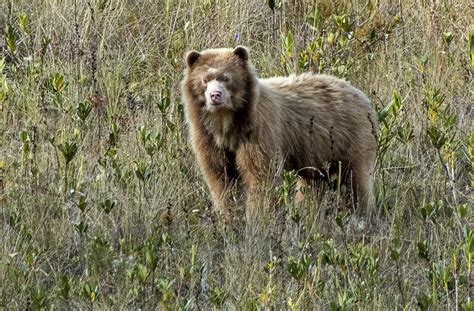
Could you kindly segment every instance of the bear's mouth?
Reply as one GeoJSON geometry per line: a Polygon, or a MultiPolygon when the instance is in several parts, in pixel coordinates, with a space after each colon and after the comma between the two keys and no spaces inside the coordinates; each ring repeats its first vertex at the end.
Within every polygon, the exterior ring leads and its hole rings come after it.
{"type": "Polygon", "coordinates": [[[214,100],[210,99],[212,100],[207,100],[207,105],[211,107],[218,107],[223,106],[225,105],[225,101],[223,100],[214,100]]]}

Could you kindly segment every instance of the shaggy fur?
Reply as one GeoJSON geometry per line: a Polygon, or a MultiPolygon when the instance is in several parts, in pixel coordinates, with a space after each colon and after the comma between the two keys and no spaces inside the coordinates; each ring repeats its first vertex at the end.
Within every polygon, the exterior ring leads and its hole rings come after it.
{"type": "Polygon", "coordinates": [[[274,165],[285,170],[296,170],[303,179],[317,178],[327,164],[340,161],[352,171],[352,183],[355,199],[363,211],[372,203],[372,179],[376,150],[376,136],[377,126],[375,113],[368,98],[359,90],[344,81],[331,76],[308,73],[297,76],[258,79],[248,60],[248,50],[242,46],[233,49],[211,49],[200,52],[192,51],[185,56],[187,66],[182,84],[182,91],[187,119],[189,123],[192,145],[202,171],[209,187],[214,205],[224,213],[228,207],[228,190],[237,180],[241,180],[246,187],[251,206],[258,200],[258,190],[274,165]]]}

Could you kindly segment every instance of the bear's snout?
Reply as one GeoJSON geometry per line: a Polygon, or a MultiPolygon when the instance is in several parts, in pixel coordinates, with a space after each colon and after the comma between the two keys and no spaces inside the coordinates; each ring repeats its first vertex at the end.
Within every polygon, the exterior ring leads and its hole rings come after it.
{"type": "Polygon", "coordinates": [[[225,88],[219,81],[214,80],[207,83],[207,89],[205,94],[208,105],[213,106],[218,106],[223,105],[226,101],[227,95],[227,91],[225,88]]]}
{"type": "Polygon", "coordinates": [[[218,104],[222,103],[222,92],[220,91],[212,91],[211,93],[210,91],[210,96],[213,103],[214,104],[218,104]]]}

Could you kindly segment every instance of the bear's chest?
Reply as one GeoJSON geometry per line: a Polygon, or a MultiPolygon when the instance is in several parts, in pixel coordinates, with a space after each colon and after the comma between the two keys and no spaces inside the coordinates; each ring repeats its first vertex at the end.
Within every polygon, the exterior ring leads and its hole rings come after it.
{"type": "Polygon", "coordinates": [[[202,121],[204,127],[207,132],[212,138],[217,147],[228,150],[235,151],[239,145],[240,139],[238,132],[234,127],[233,116],[229,114],[208,114],[203,116],[202,121]]]}

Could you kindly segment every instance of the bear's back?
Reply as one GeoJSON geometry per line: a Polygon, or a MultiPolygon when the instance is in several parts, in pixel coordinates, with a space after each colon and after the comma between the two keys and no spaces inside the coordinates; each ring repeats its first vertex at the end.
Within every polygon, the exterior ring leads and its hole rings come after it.
{"type": "Polygon", "coordinates": [[[261,87],[261,100],[256,104],[271,105],[273,109],[278,111],[281,118],[283,140],[289,148],[285,153],[296,156],[298,162],[321,162],[333,159],[332,153],[336,154],[339,159],[349,150],[354,151],[358,150],[358,145],[363,145],[369,136],[373,138],[371,130],[375,125],[375,112],[365,94],[347,82],[332,76],[306,73],[299,75],[292,75],[288,77],[274,77],[266,79],[258,79],[261,87]],[[319,152],[315,152],[314,147],[319,145],[319,152]],[[302,153],[301,150],[309,151],[309,154],[302,153]],[[317,154],[318,159],[310,160],[317,154]],[[320,148],[326,146],[331,148],[320,148]]]}

